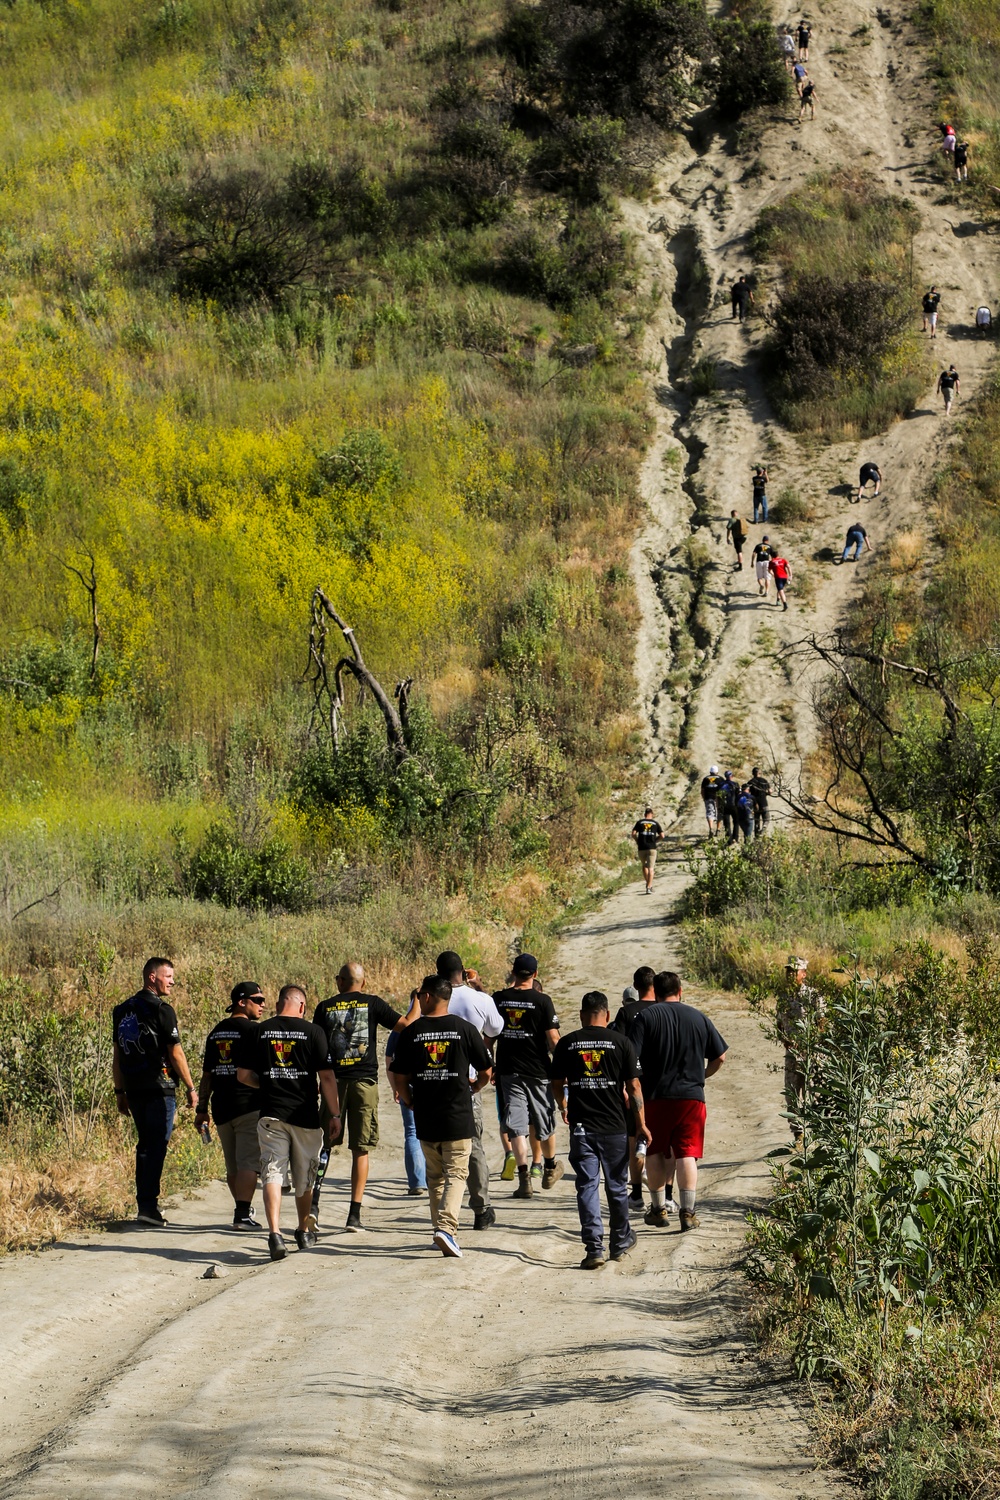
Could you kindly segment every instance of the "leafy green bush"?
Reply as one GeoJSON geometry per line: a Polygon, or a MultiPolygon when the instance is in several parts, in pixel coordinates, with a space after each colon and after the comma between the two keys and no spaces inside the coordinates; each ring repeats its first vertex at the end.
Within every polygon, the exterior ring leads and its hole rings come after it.
{"type": "Polygon", "coordinates": [[[779,292],[771,311],[773,337],[769,352],[772,376],[786,404],[820,396],[834,380],[857,385],[874,385],[884,378],[889,364],[895,357],[911,317],[910,298],[897,283],[874,280],[836,281],[824,276],[802,276],[779,292]]]}
{"type": "Polygon", "coordinates": [[[547,224],[527,223],[511,232],[502,245],[498,270],[503,280],[519,293],[543,297],[555,307],[571,308],[590,299],[600,302],[610,299],[623,282],[629,263],[625,240],[606,213],[596,208],[573,213],[561,230],[547,224]]]}
{"type": "Polygon", "coordinates": [[[477,104],[447,120],[441,131],[442,180],[451,195],[460,205],[468,224],[487,224],[495,222],[511,212],[514,193],[520,182],[530,154],[528,141],[521,132],[513,128],[498,108],[477,104]]]}
{"type": "Polygon", "coordinates": [[[698,398],[713,394],[718,390],[718,361],[708,356],[699,359],[693,366],[690,378],[689,385],[692,396],[698,398]]]}
{"type": "Polygon", "coordinates": [[[754,0],[742,0],[726,18],[714,21],[712,29],[718,56],[713,72],[717,108],[724,118],[737,118],[751,109],[785,104],[792,96],[791,80],[778,47],[770,5],[754,0]]]}
{"type": "Polygon", "coordinates": [[[271,837],[252,844],[241,838],[229,823],[219,820],[210,826],[200,844],[187,861],[184,876],[189,892],[196,899],[216,902],[229,907],[263,908],[293,912],[306,911],[315,900],[312,876],[307,863],[293,855],[284,839],[271,837]]]}
{"type": "Polygon", "coordinates": [[[800,496],[793,487],[785,487],[778,495],[770,506],[769,511],[770,519],[774,524],[795,526],[810,522],[814,517],[814,511],[812,506],[800,496]]]}

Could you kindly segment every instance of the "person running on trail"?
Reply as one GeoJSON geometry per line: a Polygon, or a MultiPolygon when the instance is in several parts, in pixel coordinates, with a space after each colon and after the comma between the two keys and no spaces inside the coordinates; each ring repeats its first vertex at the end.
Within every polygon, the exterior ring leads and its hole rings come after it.
{"type": "Polygon", "coordinates": [[[645,881],[645,894],[651,894],[658,847],[664,836],[662,828],[654,818],[652,807],[646,806],[643,818],[637,821],[631,830],[630,837],[637,846],[645,881]]]}
{"type": "MultiPolygon", "coordinates": [[[[360,962],[345,962],[335,979],[339,994],[318,1004],[312,1020],[326,1033],[338,1085],[342,1115],[335,1130],[328,1131],[327,1150],[342,1143],[346,1130],[352,1159],[350,1207],[345,1229],[353,1233],[362,1232],[361,1209],[369,1172],[369,1153],[379,1145],[377,1032],[379,1027],[397,1031],[416,1020],[420,1010],[414,998],[404,1017],[379,996],[364,993],[364,968],[360,962]]],[[[318,1202],[314,1211],[318,1222],[318,1202]]]]}
{"type": "Polygon", "coordinates": [[[792,579],[792,571],[789,562],[781,555],[775,555],[770,559],[769,568],[775,580],[776,590],[776,604],[779,603],[786,612],[788,607],[785,591],[788,584],[792,579]]]}
{"type": "Polygon", "coordinates": [[[245,1087],[258,1089],[262,1196],[269,1229],[268,1246],[271,1261],[284,1260],[287,1252],[280,1226],[283,1182],[290,1175],[298,1220],[295,1237],[299,1250],[306,1251],[317,1241],[311,1223],[313,1192],[324,1138],[319,1109],[320,1091],[333,1124],[340,1125],[340,1108],[336,1078],[325,1029],[305,1019],[306,994],[299,986],[285,985],[279,992],[276,1015],[264,1021],[243,1039],[236,1053],[237,1079],[245,1087]]]}
{"type": "Polygon", "coordinates": [[[606,994],[591,990],[582,997],[579,1029],[561,1038],[552,1057],[552,1091],[570,1128],[569,1158],[575,1172],[577,1204],[585,1253],[581,1269],[600,1270],[606,1263],[600,1199],[600,1179],[603,1174],[610,1219],[610,1259],[621,1260],[638,1242],[629,1220],[627,1115],[633,1114],[637,1139],[648,1146],[651,1136],[645,1122],[637,1055],[631,1040],[609,1028],[609,1009],[606,994]]]}
{"type": "Polygon", "coordinates": [[[923,294],[922,303],[923,320],[922,331],[930,331],[931,338],[936,338],[936,330],[941,297],[935,285],[933,285],[923,294]]]}
{"type": "Polygon", "coordinates": [[[252,1203],[260,1167],[260,1148],[258,1136],[259,1092],[240,1083],[237,1078],[235,1055],[247,1037],[254,1034],[262,1017],[265,998],[256,981],[246,981],[236,985],[231,992],[229,1015],[214,1026],[206,1038],[195,1123],[201,1131],[207,1124],[210,1109],[225,1161],[227,1182],[234,1201],[233,1229],[257,1230],[260,1226],[253,1213],[252,1203]]]}
{"type": "MultiPolygon", "coordinates": [[[[466,971],[459,954],[450,950],[438,955],[436,969],[439,976],[449,980],[452,986],[447,1013],[462,1017],[474,1027],[492,1052],[490,1045],[502,1032],[504,1023],[492,997],[482,986],[475,971],[466,971]]],[[[483,1127],[482,1102],[478,1091],[472,1097],[474,1129],[470,1157],[468,1184],[470,1206],[474,1215],[474,1231],[488,1230],[496,1221],[496,1213],[490,1201],[489,1168],[483,1143],[483,1127]]]]}
{"type": "Polygon", "coordinates": [[[798,52],[800,61],[808,61],[810,37],[812,28],[810,23],[803,19],[798,23],[798,52]]]}
{"type": "Polygon", "coordinates": [[[875,487],[871,498],[878,498],[880,493],[882,478],[878,465],[872,462],[865,462],[860,469],[858,495],[859,503],[863,497],[863,493],[869,483],[874,483],[875,487]]]}
{"type": "Polygon", "coordinates": [[[534,1196],[530,1173],[529,1126],[533,1125],[541,1143],[544,1162],[541,1188],[551,1190],[564,1174],[565,1168],[555,1155],[555,1115],[549,1083],[549,1054],[559,1040],[559,1024],[551,998],[534,987],[538,961],[530,954],[518,954],[513,963],[513,984],[493,996],[505,1025],[496,1047],[496,1071],[501,1083],[504,1105],[503,1125],[508,1133],[517,1164],[518,1184],[513,1197],[524,1199],[534,1196]]]}
{"type": "Polygon", "coordinates": [[[759,773],[759,768],[755,766],[752,772],[752,776],[744,788],[749,791],[753,799],[754,807],[754,813],[753,817],[755,837],[761,837],[769,826],[770,816],[768,800],[771,790],[769,782],[759,773]]]}
{"type": "Polygon", "coordinates": [[[791,72],[795,56],[795,39],[788,30],[784,30],[779,37],[779,46],[784,60],[786,71],[791,72]]]}
{"type": "Polygon", "coordinates": [[[959,182],[968,180],[968,164],[970,145],[968,141],[956,141],[953,155],[956,179],[959,182]]]}
{"type": "Polygon", "coordinates": [[[742,551],[747,538],[746,524],[734,508],[726,527],[726,536],[727,542],[731,542],[734,548],[736,556],[735,571],[742,571],[743,567],[742,551]]]}
{"type": "Polygon", "coordinates": [[[709,769],[708,774],[702,779],[701,788],[701,794],[705,810],[709,836],[713,837],[718,833],[719,817],[719,803],[722,796],[724,783],[717,766],[713,765],[709,769]]]}
{"type": "Polygon", "coordinates": [[[462,1257],[457,1237],[460,1211],[466,1187],[475,1128],[472,1098],[491,1080],[493,1058],[475,1025],[460,1015],[448,1013],[453,986],[438,974],[425,977],[418,992],[422,1016],[402,1032],[395,1051],[394,1074],[403,1101],[413,1109],[417,1131],[426,1163],[433,1242],[445,1257],[462,1257]]]}
{"type": "Polygon", "coordinates": [[[757,464],[752,477],[753,525],[758,524],[759,515],[766,524],[769,518],[767,494],[769,475],[766,467],[757,464]]]}
{"type": "Polygon", "coordinates": [[[135,1181],[138,1223],[160,1227],[168,1225],[158,1206],[162,1171],[176,1115],[176,1082],[178,1077],[186,1089],[189,1106],[196,1107],[197,1093],[180,1039],[176,1012],[168,1002],[175,978],[172,960],[156,956],[145,963],[142,990],[114,1008],[112,1018],[112,1068],[115,1097],[119,1113],[131,1115],[136,1126],[135,1181]]]}
{"type": "Polygon", "coordinates": [[[742,833],[744,842],[749,842],[753,836],[754,806],[753,798],[747,788],[737,786],[733,810],[733,822],[731,838],[731,842],[738,843],[740,833],[742,833]]]}
{"type": "Polygon", "coordinates": [[[696,1210],[697,1164],[703,1155],[706,1118],[705,1081],[720,1071],[728,1046],[709,1018],[683,1002],[680,976],[669,971],[657,977],[657,994],[665,1002],[646,1006],[635,1016],[628,1033],[638,1055],[646,1102],[646,1119],[651,1135],[645,1168],[653,1202],[644,1219],[650,1227],[667,1228],[666,1187],[669,1163],[674,1167],[680,1203],[680,1226],[683,1232],[700,1227],[696,1210]]]}
{"type": "Polygon", "coordinates": [[[847,530],[845,544],[840,561],[842,563],[849,561],[848,555],[853,547],[854,554],[851,560],[857,563],[863,546],[867,551],[873,550],[866,531],[860,522],[854,522],[847,530]]]}
{"type": "MultiPolygon", "coordinates": [[[[392,1089],[394,1101],[399,1104],[404,1134],[404,1168],[407,1181],[408,1196],[423,1196],[427,1190],[426,1167],[418,1137],[412,1108],[403,1102],[393,1069],[396,1049],[401,1032],[392,1031],[386,1041],[385,1056],[386,1077],[392,1089]]],[[[418,995],[415,989],[411,995],[411,1002],[418,995]]]]}
{"type": "MultiPolygon", "coordinates": [[[[613,1028],[623,1036],[627,1035],[628,1026],[641,1006],[655,1001],[655,972],[650,966],[641,966],[633,973],[633,984],[623,993],[623,1003],[612,1023],[613,1028]]],[[[630,1181],[629,1202],[630,1210],[640,1214],[644,1208],[642,1186],[645,1159],[644,1154],[638,1155],[636,1149],[635,1114],[629,1110],[628,1124],[629,1144],[629,1175],[630,1181]]]]}
{"type": "Polygon", "coordinates": [[[770,573],[769,569],[771,559],[776,555],[775,550],[771,545],[767,533],[753,549],[751,556],[753,560],[759,595],[766,597],[769,591],[770,573]]]}
{"type": "Polygon", "coordinates": [[[807,107],[810,112],[810,118],[815,119],[815,108],[818,97],[815,84],[809,80],[804,83],[800,93],[800,107],[799,122],[803,120],[807,107]]]}
{"type": "Polygon", "coordinates": [[[960,383],[959,376],[953,363],[947,371],[942,371],[938,378],[937,389],[942,395],[944,402],[944,410],[946,415],[950,415],[953,400],[958,395],[960,383]]]}
{"type": "Polygon", "coordinates": [[[755,300],[751,289],[744,274],[740,273],[738,279],[731,288],[732,318],[738,318],[741,324],[755,300]]]}
{"type": "Polygon", "coordinates": [[[808,77],[808,70],[803,62],[796,62],[792,70],[793,77],[796,87],[796,91],[800,98],[802,93],[803,87],[808,77]]]}
{"type": "Polygon", "coordinates": [[[807,959],[790,955],[785,968],[785,981],[776,1004],[776,1029],[785,1049],[784,1072],[784,1090],[791,1133],[796,1144],[801,1142],[803,1134],[801,1115],[805,1085],[805,1051],[808,1045],[810,1029],[817,1024],[821,1025],[826,1012],[825,1000],[817,989],[807,983],[807,959]]]}

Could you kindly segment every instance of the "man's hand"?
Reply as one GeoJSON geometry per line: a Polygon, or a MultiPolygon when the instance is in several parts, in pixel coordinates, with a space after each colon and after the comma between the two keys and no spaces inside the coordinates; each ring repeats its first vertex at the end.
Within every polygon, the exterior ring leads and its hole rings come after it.
{"type": "Polygon", "coordinates": [[[195,1128],[200,1131],[204,1125],[208,1123],[208,1110],[196,1109],[194,1120],[195,1128]]]}
{"type": "Polygon", "coordinates": [[[192,1085],[187,1086],[186,1090],[188,1107],[196,1108],[198,1101],[198,1090],[192,1085]]]}
{"type": "Polygon", "coordinates": [[[124,1090],[116,1089],[115,1094],[116,1106],[119,1113],[125,1115],[129,1115],[130,1111],[126,1095],[124,1090]]]}
{"type": "Polygon", "coordinates": [[[645,1124],[637,1125],[637,1138],[644,1139],[647,1148],[652,1144],[652,1133],[645,1124]]]}

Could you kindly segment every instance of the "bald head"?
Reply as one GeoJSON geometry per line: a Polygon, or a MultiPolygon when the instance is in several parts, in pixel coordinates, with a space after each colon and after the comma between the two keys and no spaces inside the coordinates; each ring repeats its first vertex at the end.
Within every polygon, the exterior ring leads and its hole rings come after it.
{"type": "Polygon", "coordinates": [[[275,1011],[279,1015],[287,1015],[300,1017],[304,1015],[307,999],[305,992],[300,987],[293,985],[285,985],[279,992],[275,1011]]]}
{"type": "Polygon", "coordinates": [[[365,973],[363,965],[356,961],[348,961],[343,964],[336,978],[336,984],[340,993],[356,992],[361,991],[364,983],[365,973]]]}

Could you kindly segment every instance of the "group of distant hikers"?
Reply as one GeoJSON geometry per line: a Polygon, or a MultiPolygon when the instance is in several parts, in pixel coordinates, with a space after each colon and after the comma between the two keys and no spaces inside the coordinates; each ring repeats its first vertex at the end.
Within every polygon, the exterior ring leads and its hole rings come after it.
{"type": "MultiPolygon", "coordinates": [[[[710,838],[716,837],[721,828],[726,839],[732,843],[738,842],[741,835],[746,843],[767,833],[770,822],[770,783],[755,765],[749,778],[742,782],[733,770],[722,771],[713,764],[701,782],[700,793],[710,838]]],[[[657,852],[665,837],[664,829],[655,818],[652,807],[647,806],[643,816],[633,826],[630,836],[636,846],[644,875],[646,895],[651,893],[655,874],[657,852]]]]}

